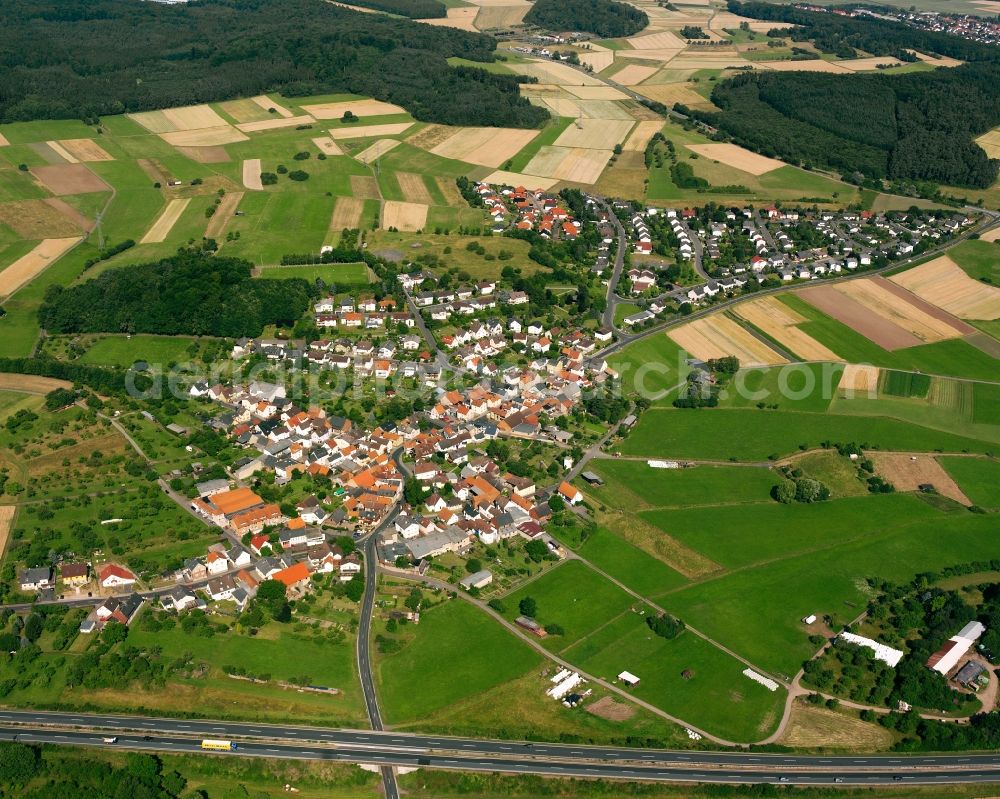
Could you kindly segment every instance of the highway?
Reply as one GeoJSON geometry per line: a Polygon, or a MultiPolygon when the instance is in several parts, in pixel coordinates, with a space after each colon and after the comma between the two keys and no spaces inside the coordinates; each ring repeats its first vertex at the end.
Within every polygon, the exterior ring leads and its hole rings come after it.
{"type": "MultiPolygon", "coordinates": [[[[960,770],[932,767],[922,770],[873,771],[834,762],[818,768],[741,766],[732,763],[710,766],[699,764],[647,765],[638,762],[614,763],[575,759],[542,759],[526,756],[490,756],[464,751],[439,753],[412,746],[359,744],[323,745],[266,741],[238,742],[234,753],[215,755],[308,760],[323,760],[375,765],[387,770],[394,766],[436,768],[475,772],[527,773],[558,777],[577,777],[674,782],[751,783],[791,784],[821,786],[837,783],[853,785],[981,783],[1000,782],[1000,768],[969,766],[960,770]]],[[[201,752],[199,738],[159,732],[137,735],[117,734],[115,743],[106,743],[104,735],[82,731],[0,727],[0,740],[163,752],[192,753],[201,752]]]]}

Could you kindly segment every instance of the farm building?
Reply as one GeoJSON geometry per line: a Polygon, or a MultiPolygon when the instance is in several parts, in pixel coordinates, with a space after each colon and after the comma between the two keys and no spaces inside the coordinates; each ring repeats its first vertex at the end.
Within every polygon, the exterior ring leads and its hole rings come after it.
{"type": "Polygon", "coordinates": [[[885,663],[894,668],[905,654],[900,650],[894,649],[871,639],[848,632],[842,632],[838,637],[846,642],[874,650],[875,655],[875,659],[885,663]]]}
{"type": "Polygon", "coordinates": [[[493,574],[488,570],[484,569],[468,575],[460,580],[460,585],[467,590],[471,588],[482,588],[493,582],[493,574]]]}
{"type": "Polygon", "coordinates": [[[985,627],[978,621],[973,621],[966,625],[959,633],[952,637],[936,652],[926,662],[927,667],[943,675],[947,675],[958,663],[985,631],[985,627]]]}
{"type": "Polygon", "coordinates": [[[604,482],[600,476],[595,473],[591,471],[584,471],[581,476],[591,485],[600,486],[604,484],[604,482]]]}
{"type": "Polygon", "coordinates": [[[618,676],[618,680],[631,687],[635,686],[640,682],[640,678],[628,671],[623,671],[618,676]]]}
{"type": "Polygon", "coordinates": [[[954,677],[954,681],[965,687],[974,689],[978,687],[977,681],[979,677],[987,671],[985,666],[975,661],[969,660],[962,667],[954,677]]]}
{"type": "Polygon", "coordinates": [[[515,620],[515,624],[525,629],[539,637],[545,637],[547,634],[544,628],[531,618],[524,616],[518,616],[515,620]]]}

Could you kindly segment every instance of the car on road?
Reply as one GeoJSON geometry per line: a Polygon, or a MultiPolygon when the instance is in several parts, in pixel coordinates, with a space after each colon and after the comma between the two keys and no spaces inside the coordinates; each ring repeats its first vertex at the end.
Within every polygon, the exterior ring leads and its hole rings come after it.
{"type": "Polygon", "coordinates": [[[112,736],[110,737],[105,737],[102,739],[103,743],[108,744],[115,744],[118,740],[117,736],[112,736]]]}

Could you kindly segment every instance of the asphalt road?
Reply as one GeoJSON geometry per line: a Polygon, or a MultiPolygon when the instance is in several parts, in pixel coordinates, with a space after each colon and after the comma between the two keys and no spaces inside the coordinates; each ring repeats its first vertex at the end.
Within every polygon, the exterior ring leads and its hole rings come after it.
{"type": "MultiPolygon", "coordinates": [[[[1000,768],[976,767],[955,771],[933,768],[920,771],[874,772],[855,767],[828,766],[810,770],[795,767],[779,768],[740,767],[729,764],[705,768],[697,766],[620,764],[564,759],[543,760],[505,756],[491,757],[473,753],[432,753],[419,747],[363,744],[323,746],[263,741],[259,742],[237,742],[237,751],[215,756],[228,757],[234,756],[336,761],[375,765],[391,771],[391,766],[436,768],[483,772],[527,773],[551,776],[678,782],[747,783],[783,783],[803,785],[828,785],[840,782],[848,785],[983,783],[1000,781],[1000,768]]],[[[91,746],[113,749],[138,749],[162,752],[202,752],[199,739],[163,733],[139,735],[117,735],[116,743],[105,743],[103,735],[87,732],[0,727],[0,739],[36,743],[91,746]]]]}

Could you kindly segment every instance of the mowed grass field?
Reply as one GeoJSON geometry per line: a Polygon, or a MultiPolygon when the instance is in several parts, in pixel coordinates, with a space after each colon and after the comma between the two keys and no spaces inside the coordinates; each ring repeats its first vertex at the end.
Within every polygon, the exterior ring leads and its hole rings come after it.
{"type": "Polygon", "coordinates": [[[307,280],[311,283],[317,280],[321,280],[328,285],[333,284],[340,286],[363,286],[369,284],[369,275],[367,267],[364,263],[345,263],[337,264],[301,265],[266,268],[260,271],[259,277],[271,279],[282,279],[299,278],[307,280]]]}
{"type": "Polygon", "coordinates": [[[938,461],[974,503],[982,508],[1000,510],[1000,461],[990,458],[941,457],[938,461]]]}
{"type": "Polygon", "coordinates": [[[98,340],[80,357],[80,361],[89,364],[128,367],[137,361],[143,360],[151,364],[165,365],[188,360],[188,347],[194,342],[194,338],[186,337],[159,336],[139,334],[131,336],[109,336],[98,340]]]}
{"type": "Polygon", "coordinates": [[[376,665],[380,697],[387,719],[394,723],[414,721],[457,702],[519,677],[540,663],[541,656],[484,613],[459,599],[421,613],[420,625],[412,626],[413,639],[398,653],[378,658],[376,665]]]}

